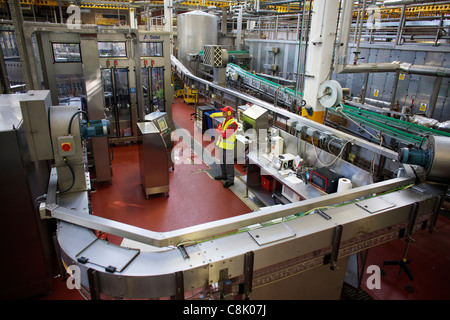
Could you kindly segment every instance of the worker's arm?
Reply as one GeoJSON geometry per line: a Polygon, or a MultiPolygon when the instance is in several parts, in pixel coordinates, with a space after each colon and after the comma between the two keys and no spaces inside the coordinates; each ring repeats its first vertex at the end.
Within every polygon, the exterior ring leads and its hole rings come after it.
{"type": "Polygon", "coordinates": [[[211,114],[210,115],[211,118],[219,117],[223,117],[223,113],[221,112],[215,112],[211,114]]]}

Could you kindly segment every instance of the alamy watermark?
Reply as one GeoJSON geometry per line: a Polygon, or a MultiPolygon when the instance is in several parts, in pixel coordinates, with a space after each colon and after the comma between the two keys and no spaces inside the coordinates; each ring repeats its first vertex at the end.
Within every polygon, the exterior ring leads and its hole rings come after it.
{"type": "Polygon", "coordinates": [[[379,6],[375,5],[370,5],[366,10],[368,17],[366,23],[368,29],[380,29],[381,27],[381,9],[379,6]]]}
{"type": "Polygon", "coordinates": [[[71,265],[67,267],[67,272],[69,276],[66,281],[66,285],[68,289],[72,290],[73,289],[81,289],[81,271],[79,266],[75,265],[71,265]]]}
{"type": "Polygon", "coordinates": [[[69,16],[66,22],[67,27],[70,29],[80,29],[82,24],[81,17],[81,8],[75,5],[70,5],[67,9],[66,13],[70,15],[69,16]]]}
{"type": "Polygon", "coordinates": [[[366,270],[366,273],[368,276],[366,280],[366,285],[368,289],[372,290],[377,289],[381,289],[381,270],[379,266],[375,265],[369,265],[366,270]]]}

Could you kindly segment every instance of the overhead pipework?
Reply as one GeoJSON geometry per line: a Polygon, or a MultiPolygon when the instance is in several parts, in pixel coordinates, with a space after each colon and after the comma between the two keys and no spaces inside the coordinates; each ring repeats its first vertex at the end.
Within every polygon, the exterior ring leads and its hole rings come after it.
{"type": "MultiPolygon", "coordinates": [[[[339,30],[338,34],[339,34],[336,58],[334,69],[336,73],[371,73],[394,72],[403,72],[409,74],[426,75],[431,76],[446,77],[450,77],[450,68],[425,65],[417,65],[409,63],[396,61],[391,62],[371,63],[358,63],[359,46],[363,19],[360,18],[361,26],[359,26],[359,30],[355,52],[355,60],[351,64],[347,56],[352,21],[351,16],[354,11],[354,1],[350,0],[342,0],[342,10],[339,30]]],[[[366,1],[364,1],[361,15],[363,15],[365,9],[366,1]]]]}

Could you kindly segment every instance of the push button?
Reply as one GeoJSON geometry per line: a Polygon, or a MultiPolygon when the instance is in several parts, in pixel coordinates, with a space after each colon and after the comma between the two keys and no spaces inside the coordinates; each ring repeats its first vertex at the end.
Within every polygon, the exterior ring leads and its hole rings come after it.
{"type": "Polygon", "coordinates": [[[76,149],[74,142],[74,137],[72,136],[61,136],[57,138],[58,140],[58,147],[59,145],[58,151],[59,155],[63,157],[74,155],[76,151],[75,149],[76,149]]]}
{"type": "Polygon", "coordinates": [[[69,152],[71,149],[71,144],[69,143],[62,143],[61,146],[62,151],[65,152],[69,152]]]}

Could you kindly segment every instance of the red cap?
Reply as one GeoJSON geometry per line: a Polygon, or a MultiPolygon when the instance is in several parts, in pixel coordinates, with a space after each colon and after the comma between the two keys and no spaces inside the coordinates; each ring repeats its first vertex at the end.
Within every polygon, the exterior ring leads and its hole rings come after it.
{"type": "Polygon", "coordinates": [[[226,106],[226,107],[219,109],[223,112],[228,112],[228,111],[232,112],[233,111],[231,107],[230,106],[226,106]]]}

